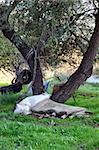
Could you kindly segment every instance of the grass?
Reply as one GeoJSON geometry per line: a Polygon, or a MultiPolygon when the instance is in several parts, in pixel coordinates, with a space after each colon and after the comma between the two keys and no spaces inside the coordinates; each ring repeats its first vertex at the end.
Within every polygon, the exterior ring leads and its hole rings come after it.
{"type": "Polygon", "coordinates": [[[84,84],[86,85],[80,87],[78,91],[74,94],[76,101],[77,102],[74,101],[72,97],[65,103],[72,105],[83,106],[87,108],[94,113],[94,114],[89,117],[77,118],[72,118],[74,119],[68,118],[63,120],[61,119],[46,119],[48,118],[40,119],[34,118],[31,116],[27,116],[17,115],[13,114],[12,110],[14,106],[16,101],[19,99],[21,93],[17,94],[11,94],[0,96],[0,150],[98,150],[99,148],[99,128],[97,127],[99,123],[99,87],[98,85],[88,84],[84,84]]]}

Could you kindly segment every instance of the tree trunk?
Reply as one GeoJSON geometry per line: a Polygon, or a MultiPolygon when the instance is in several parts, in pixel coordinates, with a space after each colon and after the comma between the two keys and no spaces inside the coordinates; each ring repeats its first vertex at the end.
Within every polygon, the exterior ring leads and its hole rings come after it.
{"type": "Polygon", "coordinates": [[[64,103],[79,87],[87,78],[91,76],[92,72],[93,64],[94,58],[95,60],[96,50],[98,50],[99,44],[99,9],[98,12],[95,16],[95,28],[89,43],[89,46],[84,56],[80,66],[79,67],[77,71],[73,74],[71,76],[65,84],[63,84],[59,90],[60,91],[55,92],[53,91],[51,98],[53,100],[57,102],[64,103]]]}
{"type": "MultiPolygon", "coordinates": [[[[34,58],[35,60],[34,48],[29,45],[28,45],[22,40],[20,36],[18,36],[16,32],[15,33],[14,29],[11,29],[9,25],[7,28],[2,30],[3,33],[6,38],[7,38],[15,45],[22,55],[27,62],[30,68],[32,75],[33,77],[34,65],[34,58]],[[33,51],[33,52],[27,60],[27,56],[32,49],[33,51]]],[[[43,91],[43,78],[41,69],[39,59],[37,59],[36,75],[35,78],[33,86],[34,92],[33,90],[33,94],[41,94],[43,91]]]]}
{"type": "Polygon", "coordinates": [[[38,58],[41,52],[41,50],[44,45],[44,44],[48,39],[50,35],[50,34],[49,30],[44,30],[44,32],[42,32],[41,36],[36,45],[33,47],[24,42],[20,36],[15,32],[13,28],[11,28],[8,20],[9,18],[10,13],[12,12],[19,2],[21,2],[21,0],[15,0],[12,4],[8,6],[6,5],[1,7],[0,10],[0,31],[1,29],[5,37],[9,39],[16,47],[20,52],[24,58],[27,62],[30,68],[32,74],[33,75],[31,76],[35,76],[35,80],[34,77],[33,78],[34,82],[33,80],[33,90],[34,88],[33,94],[41,94],[43,91],[43,78],[41,69],[40,64],[40,60],[38,59],[36,59],[36,63],[37,65],[35,68],[35,51],[37,52],[38,56],[38,58]],[[34,74],[34,72],[36,72],[35,75],[34,74]],[[36,69],[36,70],[33,69],[37,68],[36,69]]]}

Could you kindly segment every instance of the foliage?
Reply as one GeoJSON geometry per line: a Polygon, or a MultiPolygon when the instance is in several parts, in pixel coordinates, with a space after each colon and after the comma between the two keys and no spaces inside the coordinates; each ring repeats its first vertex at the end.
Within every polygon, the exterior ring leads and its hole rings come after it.
{"type": "MultiPolygon", "coordinates": [[[[74,0],[69,0],[63,1],[65,0],[60,0],[55,1],[51,0],[45,1],[47,0],[30,0],[28,1],[23,1],[19,3],[19,4],[12,13],[9,20],[11,24],[22,38],[24,39],[26,43],[31,43],[29,44],[33,45],[37,42],[45,28],[50,29],[51,33],[51,35],[47,43],[45,43],[43,51],[44,51],[43,55],[41,57],[41,61],[44,61],[43,65],[44,64],[48,63],[53,66],[56,66],[58,63],[63,61],[65,62],[68,60],[63,56],[67,55],[71,56],[71,54],[77,50],[81,50],[84,53],[88,44],[91,35],[93,31],[94,25],[94,19],[93,14],[95,6],[92,0],[91,0],[87,2],[84,2],[81,0],[72,1],[74,0]]],[[[5,52],[6,54],[7,56],[7,52],[5,52]]],[[[11,63],[10,61],[9,66],[11,63]]],[[[6,63],[7,65],[7,60],[6,63]]]]}
{"type": "MultiPolygon", "coordinates": [[[[45,46],[45,50],[46,56],[44,58],[47,62],[48,63],[53,66],[57,65],[62,59],[62,57],[68,53],[70,54],[77,49],[78,49],[84,52],[88,43],[88,40],[93,30],[93,24],[94,20],[92,14],[87,13],[88,10],[89,11],[89,7],[84,6],[84,2],[83,4],[81,0],[80,1],[76,0],[76,3],[72,0],[68,0],[64,1],[63,0],[59,1],[48,1],[44,0],[40,1],[33,1],[29,1],[24,3],[20,3],[20,4],[16,9],[16,13],[12,14],[11,19],[12,20],[15,27],[19,33],[25,39],[33,45],[37,41],[41,34],[43,29],[46,28],[50,28],[51,32],[51,36],[48,42],[45,46]],[[91,22],[92,26],[87,23],[91,22]],[[14,19],[13,21],[12,19],[13,17],[14,19]]],[[[91,6],[92,8],[92,3],[91,6]]]]}
{"type": "Polygon", "coordinates": [[[76,97],[76,104],[73,99],[73,98],[67,102],[68,104],[75,105],[83,106],[87,108],[91,111],[95,113],[94,114],[87,118],[72,118],[74,119],[69,118],[64,120],[60,119],[38,119],[31,116],[28,116],[16,115],[12,113],[12,110],[14,106],[15,102],[18,98],[19,95],[15,95],[11,94],[6,96],[0,96],[0,104],[1,102],[0,109],[0,149],[9,150],[15,149],[22,150],[27,150],[34,149],[32,150],[41,149],[46,149],[44,150],[53,149],[51,150],[56,149],[56,150],[61,149],[74,150],[81,149],[90,150],[90,149],[94,150],[98,149],[99,143],[99,131],[97,127],[97,123],[99,122],[99,99],[98,86],[96,85],[90,84],[85,84],[85,86],[81,86],[78,92],[77,91],[75,95],[76,97]]]}

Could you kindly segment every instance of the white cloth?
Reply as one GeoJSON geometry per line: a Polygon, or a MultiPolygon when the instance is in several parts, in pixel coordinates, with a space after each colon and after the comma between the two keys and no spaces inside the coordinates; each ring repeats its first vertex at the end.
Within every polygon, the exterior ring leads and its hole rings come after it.
{"type": "Polygon", "coordinates": [[[21,102],[16,105],[16,110],[15,108],[14,113],[20,114],[21,113],[27,115],[27,114],[31,114],[32,112],[31,113],[31,108],[32,108],[40,102],[44,100],[49,98],[51,96],[49,94],[45,93],[44,94],[36,95],[27,97],[21,101],[21,102]]]}
{"type": "Polygon", "coordinates": [[[43,114],[48,114],[49,117],[52,116],[53,113],[55,118],[56,115],[56,117],[58,116],[62,118],[65,118],[69,116],[78,116],[76,117],[82,116],[87,114],[88,112],[86,108],[73,106],[62,104],[55,102],[50,99],[49,100],[50,96],[50,95],[46,93],[38,95],[28,97],[24,99],[18,104],[16,106],[16,110],[15,108],[14,113],[18,114],[22,114],[26,115],[34,113],[43,114]],[[60,115],[61,113],[61,117],[60,115]]]}

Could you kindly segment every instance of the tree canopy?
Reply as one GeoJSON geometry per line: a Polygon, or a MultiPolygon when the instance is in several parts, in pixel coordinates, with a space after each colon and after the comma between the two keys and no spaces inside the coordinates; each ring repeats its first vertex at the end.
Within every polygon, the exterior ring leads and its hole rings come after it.
{"type": "MultiPolygon", "coordinates": [[[[95,1],[87,1],[83,2],[82,0],[75,0],[77,1],[70,0],[62,1],[64,0],[58,1],[59,0],[52,1],[40,0],[34,1],[36,0],[31,0],[27,1],[21,1],[15,8],[11,13],[10,17],[9,15],[9,20],[10,24],[15,30],[22,38],[27,43],[34,46],[37,42],[39,39],[41,35],[45,30],[49,30],[50,34],[50,36],[47,42],[43,42],[44,46],[43,46],[41,55],[40,56],[43,63],[44,64],[48,63],[48,64],[52,66],[56,66],[60,62],[66,62],[67,60],[65,56],[69,55],[69,57],[70,57],[72,53],[78,50],[82,52],[80,55],[86,51],[90,37],[93,31],[94,27],[94,18],[93,14],[95,11],[97,6],[97,2],[95,1]]],[[[7,49],[13,49],[11,54],[9,50],[6,50],[5,45],[3,48],[3,42],[1,38],[0,42],[2,46],[0,54],[3,65],[0,65],[2,68],[4,64],[7,66],[12,64],[15,65],[7,58],[11,58],[11,55],[16,57],[19,58],[17,62],[24,62],[22,58],[18,52],[14,47],[10,46],[11,47],[7,49]],[[5,63],[3,63],[3,62],[4,55],[7,59],[5,59],[5,63]]],[[[5,2],[9,5],[11,4],[11,1],[9,1],[5,2]]],[[[3,4],[4,5],[5,4],[1,3],[1,8],[3,4]]]]}

